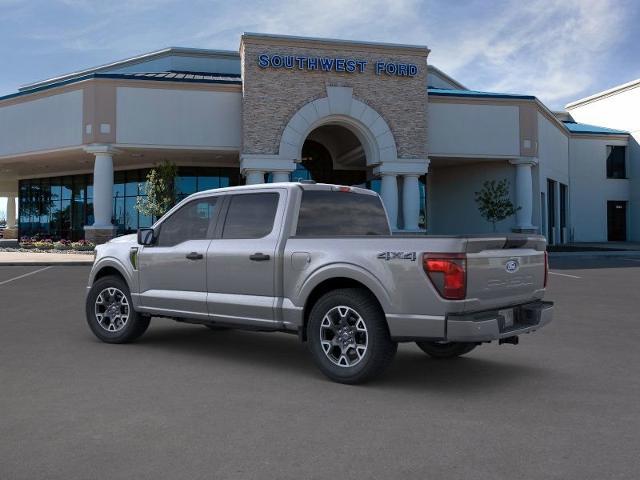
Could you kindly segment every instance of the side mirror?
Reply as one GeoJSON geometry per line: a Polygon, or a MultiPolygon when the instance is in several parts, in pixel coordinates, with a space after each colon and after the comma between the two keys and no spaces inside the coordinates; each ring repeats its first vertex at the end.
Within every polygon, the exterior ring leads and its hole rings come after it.
{"type": "Polygon", "coordinates": [[[153,228],[139,228],[137,232],[137,240],[138,244],[145,246],[150,246],[154,244],[156,240],[155,233],[153,228]]]}

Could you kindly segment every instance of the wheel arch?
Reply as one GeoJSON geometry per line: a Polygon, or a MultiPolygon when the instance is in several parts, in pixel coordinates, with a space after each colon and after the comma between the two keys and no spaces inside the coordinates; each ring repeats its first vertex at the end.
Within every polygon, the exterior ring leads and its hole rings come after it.
{"type": "Polygon", "coordinates": [[[325,294],[331,291],[344,288],[359,288],[369,293],[378,304],[383,313],[389,310],[391,303],[386,291],[376,278],[364,270],[362,272],[352,266],[340,268],[332,268],[316,274],[306,282],[302,289],[300,297],[304,299],[304,303],[300,336],[303,341],[306,341],[306,330],[310,312],[317,301],[325,294]]]}
{"type": "Polygon", "coordinates": [[[133,288],[134,284],[133,279],[123,266],[116,259],[108,258],[103,260],[97,265],[93,267],[89,285],[93,285],[98,280],[107,276],[112,275],[118,276],[123,279],[132,293],[133,293],[137,290],[133,288]]]}

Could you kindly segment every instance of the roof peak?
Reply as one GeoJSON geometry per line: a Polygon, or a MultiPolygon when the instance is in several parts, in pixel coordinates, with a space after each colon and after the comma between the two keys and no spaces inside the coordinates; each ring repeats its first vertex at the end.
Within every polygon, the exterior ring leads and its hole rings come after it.
{"type": "Polygon", "coordinates": [[[74,78],[88,75],[110,69],[138,64],[154,59],[172,55],[205,56],[239,58],[239,53],[235,51],[197,48],[181,47],[167,47],[160,49],[145,53],[93,67],[83,69],[42,80],[22,85],[17,90],[21,92],[45,86],[52,83],[56,83],[74,78]]]}

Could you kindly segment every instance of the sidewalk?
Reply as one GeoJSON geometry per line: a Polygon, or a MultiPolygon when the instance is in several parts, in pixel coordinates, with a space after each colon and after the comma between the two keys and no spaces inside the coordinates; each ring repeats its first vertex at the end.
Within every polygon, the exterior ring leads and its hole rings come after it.
{"type": "Polygon", "coordinates": [[[92,254],[75,254],[53,253],[17,252],[0,252],[0,266],[13,266],[26,265],[39,266],[62,265],[72,266],[75,265],[92,265],[94,258],[92,254]]]}

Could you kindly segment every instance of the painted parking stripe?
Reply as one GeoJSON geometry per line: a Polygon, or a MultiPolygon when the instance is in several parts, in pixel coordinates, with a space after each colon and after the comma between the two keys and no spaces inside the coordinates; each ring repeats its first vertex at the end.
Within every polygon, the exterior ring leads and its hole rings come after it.
{"type": "Polygon", "coordinates": [[[578,279],[582,278],[582,277],[574,275],[566,274],[555,272],[549,271],[549,274],[561,276],[578,279]]]}
{"type": "Polygon", "coordinates": [[[0,282],[0,286],[6,284],[10,282],[24,278],[49,269],[53,267],[49,266],[48,266],[16,277],[0,282]]]}

